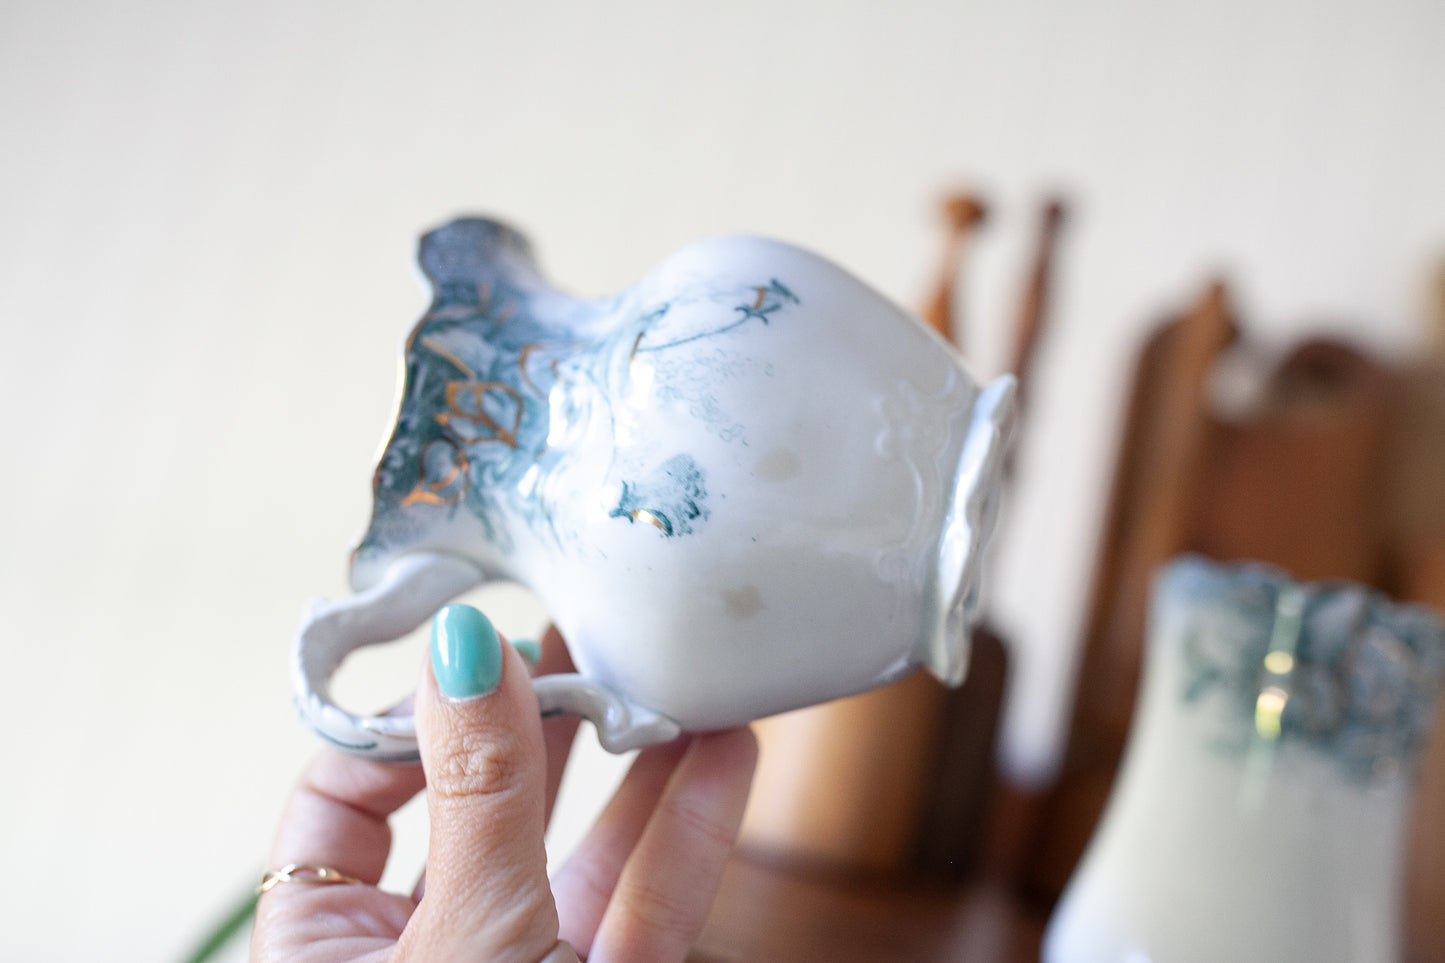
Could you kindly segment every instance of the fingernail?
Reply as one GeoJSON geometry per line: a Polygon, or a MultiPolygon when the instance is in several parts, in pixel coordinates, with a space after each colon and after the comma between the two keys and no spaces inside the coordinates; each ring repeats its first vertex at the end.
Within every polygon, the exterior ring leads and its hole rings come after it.
{"type": "Polygon", "coordinates": [[[535,668],[540,661],[541,653],[541,647],[539,642],[529,639],[516,639],[511,641],[512,646],[519,652],[529,665],[535,668]]]}
{"type": "Polygon", "coordinates": [[[433,672],[441,693],[451,699],[465,699],[486,695],[495,689],[499,681],[503,662],[499,637],[490,620],[480,611],[470,605],[454,604],[442,608],[433,619],[431,653],[433,672]]]}

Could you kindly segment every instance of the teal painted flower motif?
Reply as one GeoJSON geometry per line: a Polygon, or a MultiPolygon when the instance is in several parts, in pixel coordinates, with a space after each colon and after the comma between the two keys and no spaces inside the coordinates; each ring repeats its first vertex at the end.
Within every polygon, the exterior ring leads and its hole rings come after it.
{"type": "Polygon", "coordinates": [[[705,507],[707,493],[701,472],[692,458],[686,455],[676,455],[643,479],[623,483],[618,505],[609,513],[611,517],[652,524],[668,537],[690,534],[694,531],[694,525],[706,520],[708,513],[705,507]]]}

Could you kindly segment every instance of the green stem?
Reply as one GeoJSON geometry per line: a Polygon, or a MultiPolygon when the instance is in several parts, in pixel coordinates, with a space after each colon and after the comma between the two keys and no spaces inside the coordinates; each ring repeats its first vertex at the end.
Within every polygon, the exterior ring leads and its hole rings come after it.
{"type": "Polygon", "coordinates": [[[248,926],[253,918],[258,896],[253,887],[248,889],[244,897],[234,907],[207,935],[197,948],[185,959],[185,963],[204,963],[212,958],[242,930],[248,926]]]}

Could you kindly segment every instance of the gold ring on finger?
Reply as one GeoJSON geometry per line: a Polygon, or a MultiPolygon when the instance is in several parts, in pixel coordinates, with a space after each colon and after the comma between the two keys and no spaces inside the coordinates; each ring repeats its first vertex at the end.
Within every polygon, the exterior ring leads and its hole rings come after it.
{"type": "Polygon", "coordinates": [[[334,868],[313,864],[293,864],[265,873],[258,889],[258,895],[263,894],[281,883],[293,882],[314,885],[350,884],[365,885],[361,880],[344,874],[334,868]]]}

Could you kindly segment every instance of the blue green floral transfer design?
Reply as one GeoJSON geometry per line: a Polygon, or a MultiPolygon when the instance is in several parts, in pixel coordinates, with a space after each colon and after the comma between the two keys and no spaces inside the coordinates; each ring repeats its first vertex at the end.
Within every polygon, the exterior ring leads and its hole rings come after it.
{"type": "MultiPolygon", "coordinates": [[[[629,372],[641,357],[659,374],[655,403],[680,405],[725,442],[747,443],[740,430],[717,405],[708,385],[747,361],[737,352],[724,349],[732,333],[748,326],[765,328],[783,320],[800,298],[778,278],[762,277],[743,285],[701,281],[658,300],[644,283],[611,299],[577,299],[556,292],[541,280],[524,237],[504,225],[477,217],[452,221],[422,237],[418,261],[434,295],[432,303],[407,340],[402,394],[393,432],[375,472],[373,522],[357,551],[357,558],[386,555],[461,511],[477,519],[487,540],[504,553],[511,551],[519,523],[550,544],[565,544],[569,533],[547,486],[570,441],[607,435],[615,399],[626,395],[629,372]]],[[[709,494],[704,474],[688,452],[658,452],[656,462],[620,479],[603,515],[619,524],[647,523],[671,539],[692,534],[710,517],[709,494]]]]}
{"type": "Polygon", "coordinates": [[[1445,673],[1445,623],[1423,607],[1396,603],[1365,587],[1352,583],[1300,584],[1276,569],[1260,565],[1222,565],[1187,555],[1167,565],[1156,582],[1156,616],[1172,610],[1180,630],[1168,643],[1182,646],[1184,701],[1198,705],[1207,699],[1223,705],[1227,732],[1238,738],[1221,738],[1221,747],[1266,739],[1307,744],[1336,758],[1350,773],[1362,778],[1389,775],[1410,764],[1431,723],[1445,673]]]}
{"type": "Polygon", "coordinates": [[[705,506],[707,493],[703,484],[701,471],[688,455],[678,455],[666,462],[645,479],[623,483],[622,494],[617,506],[609,513],[611,517],[647,522],[656,526],[667,536],[691,534],[694,524],[706,519],[708,512],[705,506]]]}

